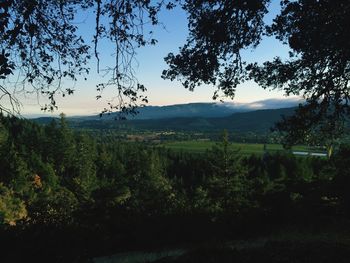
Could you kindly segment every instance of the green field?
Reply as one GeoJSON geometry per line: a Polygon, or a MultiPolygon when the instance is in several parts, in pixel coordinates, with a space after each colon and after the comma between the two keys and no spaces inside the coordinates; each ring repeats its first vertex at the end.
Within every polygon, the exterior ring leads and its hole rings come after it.
{"type": "MultiPolygon", "coordinates": [[[[182,151],[196,153],[203,153],[210,148],[216,144],[216,142],[210,141],[191,141],[184,141],[168,142],[160,144],[166,148],[171,149],[175,151],[182,151]]],[[[245,155],[258,154],[264,154],[264,144],[242,143],[232,143],[232,149],[237,150],[239,149],[241,153],[245,155]]],[[[286,151],[281,144],[266,144],[266,151],[271,152],[286,151]]],[[[321,152],[318,150],[312,149],[306,146],[299,145],[301,146],[296,146],[292,147],[292,151],[304,151],[321,152]]]]}

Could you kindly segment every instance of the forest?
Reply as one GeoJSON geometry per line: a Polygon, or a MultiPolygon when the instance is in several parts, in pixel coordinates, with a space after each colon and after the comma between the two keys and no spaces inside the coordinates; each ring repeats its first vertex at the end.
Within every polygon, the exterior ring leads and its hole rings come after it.
{"type": "MultiPolygon", "coordinates": [[[[261,155],[242,155],[239,150],[232,150],[227,132],[223,132],[222,139],[209,150],[200,154],[176,151],[135,142],[133,143],[110,138],[105,143],[102,137],[97,139],[84,131],[70,128],[64,116],[45,125],[40,125],[27,120],[2,115],[0,121],[0,240],[2,262],[25,262],[29,258],[35,258],[37,262],[87,262],[93,258],[120,252],[174,247],[185,244],[216,244],[230,240],[253,238],[269,234],[292,226],[301,231],[313,233],[339,230],[344,236],[350,219],[350,195],[348,188],[350,177],[347,165],[350,160],[350,145],[341,145],[331,158],[297,157],[284,152],[261,155]]],[[[322,253],[330,253],[332,261],[336,253],[345,251],[323,243],[315,248],[325,247],[322,253]]],[[[233,256],[221,249],[219,254],[220,262],[231,262],[233,256]]],[[[276,254],[280,245],[274,244],[272,251],[276,254]]],[[[181,262],[197,262],[185,257],[181,262]]],[[[309,262],[332,262],[328,257],[329,261],[304,261],[309,262]]],[[[297,249],[289,251],[289,255],[296,253],[297,249]]],[[[275,260],[270,262],[295,262],[275,260]]],[[[258,256],[260,251],[252,254],[258,256]]]]}
{"type": "Polygon", "coordinates": [[[350,257],[350,155],[349,134],[350,98],[350,0],[18,0],[0,0],[0,262],[127,262],[190,263],[194,262],[287,263],[319,263],[348,262],[350,257]],[[151,106],[199,101],[236,99],[241,89],[246,91],[246,103],[272,98],[272,94],[297,98],[298,103],[281,115],[277,109],[237,113],[217,118],[213,109],[206,119],[194,114],[171,119],[141,120],[134,115],[150,102],[151,106]],[[200,152],[181,151],[139,140],[144,135],[163,132],[157,140],[167,137],[183,141],[216,139],[216,143],[200,152]],[[57,119],[43,118],[41,123],[23,119],[21,115],[54,112],[58,111],[74,114],[86,111],[102,117],[115,117],[102,122],[95,118],[74,122],[62,115],[57,119]],[[289,151],[266,151],[265,146],[269,142],[286,146],[315,146],[327,151],[324,156],[295,156],[289,151]],[[117,260],[116,255],[129,255],[133,252],[180,250],[177,255],[132,262],[117,260]],[[231,145],[240,141],[244,143],[263,143],[264,149],[258,154],[246,154],[231,145]],[[208,97],[170,93],[172,85],[191,91],[209,89],[208,97]],[[127,125],[118,122],[131,116],[135,119],[127,125]],[[174,33],[166,35],[167,25],[173,26],[174,33]],[[271,123],[275,123],[274,133],[268,134],[271,123]],[[63,102],[68,97],[74,97],[75,101],[63,102]]]}

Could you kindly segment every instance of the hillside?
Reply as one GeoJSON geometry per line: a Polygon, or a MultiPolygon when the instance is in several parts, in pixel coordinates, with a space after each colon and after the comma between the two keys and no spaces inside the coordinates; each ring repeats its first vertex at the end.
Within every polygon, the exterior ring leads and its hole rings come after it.
{"type": "MultiPolygon", "coordinates": [[[[265,99],[267,100],[256,101],[248,103],[225,102],[223,103],[219,102],[203,103],[194,103],[180,104],[161,106],[147,106],[137,109],[138,113],[134,116],[127,116],[128,119],[137,120],[155,119],[201,117],[207,118],[226,117],[238,112],[246,112],[265,109],[275,109],[296,107],[300,101],[295,99],[265,99]]],[[[81,120],[100,120],[100,114],[88,116],[75,116],[73,117],[76,121],[81,120]]],[[[117,115],[116,113],[103,115],[103,119],[108,120],[116,119],[117,115]]]]}
{"type": "MultiPolygon", "coordinates": [[[[261,110],[239,113],[235,113],[227,117],[215,118],[202,118],[198,117],[188,118],[172,118],[145,120],[120,121],[118,128],[128,126],[133,129],[152,130],[172,130],[179,131],[177,130],[188,131],[220,131],[224,129],[237,132],[268,132],[274,125],[277,121],[281,120],[281,115],[291,115],[294,111],[295,108],[287,108],[285,109],[261,110]]],[[[104,127],[103,122],[102,120],[101,127],[104,127]]],[[[86,123],[82,123],[83,126],[86,123]]]]}
{"type": "MultiPolygon", "coordinates": [[[[294,112],[295,108],[284,108],[280,109],[276,109],[258,110],[246,112],[237,112],[225,117],[185,117],[167,118],[155,119],[133,120],[119,120],[103,118],[97,119],[73,118],[68,118],[71,127],[75,128],[104,129],[132,130],[143,131],[141,130],[162,131],[168,130],[175,131],[196,131],[205,132],[220,131],[224,129],[236,132],[247,132],[266,133],[272,128],[277,121],[281,120],[282,115],[288,116],[294,112]]],[[[35,119],[33,121],[43,124],[49,123],[53,118],[43,117],[35,119]]]]}

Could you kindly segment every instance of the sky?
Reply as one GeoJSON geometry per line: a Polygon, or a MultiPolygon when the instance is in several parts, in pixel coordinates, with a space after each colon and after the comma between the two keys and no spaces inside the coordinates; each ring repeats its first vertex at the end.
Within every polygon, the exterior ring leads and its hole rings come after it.
{"type": "MultiPolygon", "coordinates": [[[[149,46],[139,49],[136,56],[138,63],[135,67],[136,75],[140,83],[144,84],[147,88],[146,94],[149,100],[149,105],[166,105],[187,103],[194,102],[211,102],[215,87],[209,86],[202,86],[197,88],[192,92],[185,89],[178,81],[162,80],[161,73],[167,66],[164,61],[164,57],[170,52],[177,53],[179,47],[184,44],[188,33],[187,28],[187,21],[185,12],[179,8],[176,9],[171,11],[165,10],[160,13],[159,19],[165,27],[159,26],[154,29],[154,36],[158,41],[157,46],[149,46]]],[[[86,81],[79,79],[75,86],[75,94],[62,98],[57,98],[57,102],[59,109],[52,114],[57,114],[63,112],[69,115],[82,115],[99,113],[107,105],[107,101],[113,97],[113,90],[106,90],[101,100],[96,101],[96,84],[104,80],[102,74],[97,74],[96,61],[93,57],[90,65],[91,72],[86,81]]],[[[261,62],[269,60],[276,56],[287,56],[288,48],[273,38],[264,39],[258,48],[254,50],[243,50],[242,57],[248,61],[254,61],[261,62]]],[[[285,98],[282,92],[278,91],[264,90],[253,82],[246,82],[238,87],[233,102],[244,103],[252,102],[266,99],[277,98],[281,99],[285,98]]],[[[92,13],[84,13],[78,14],[77,21],[79,24],[79,31],[85,39],[92,39],[94,32],[93,26],[95,19],[92,13]]],[[[43,114],[41,110],[36,97],[27,96],[26,98],[21,98],[23,105],[22,112],[24,115],[43,114]]],[[[101,59],[101,68],[113,62],[113,51],[112,46],[107,43],[101,42],[99,48],[101,59]]],[[[279,1],[272,1],[270,8],[270,12],[265,19],[269,23],[279,10],[279,1]]],[[[68,87],[71,87],[72,83],[62,83],[68,87]]],[[[229,98],[225,101],[232,101],[229,98]]],[[[41,104],[45,100],[40,100],[41,104]]]]}

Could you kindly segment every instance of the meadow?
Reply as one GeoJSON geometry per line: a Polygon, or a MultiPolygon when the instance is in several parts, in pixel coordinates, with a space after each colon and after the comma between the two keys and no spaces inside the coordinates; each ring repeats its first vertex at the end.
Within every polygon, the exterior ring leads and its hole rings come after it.
{"type": "MultiPolygon", "coordinates": [[[[324,152],[323,150],[318,148],[301,145],[294,146],[289,150],[284,149],[282,144],[267,144],[255,143],[232,143],[231,146],[232,150],[238,150],[241,154],[246,155],[256,154],[259,155],[263,154],[266,151],[270,153],[281,152],[299,151],[304,152],[324,152]]],[[[193,140],[188,141],[179,141],[165,142],[161,144],[164,147],[170,149],[174,151],[181,151],[193,153],[203,153],[208,150],[213,146],[218,143],[213,141],[193,140]]]]}

